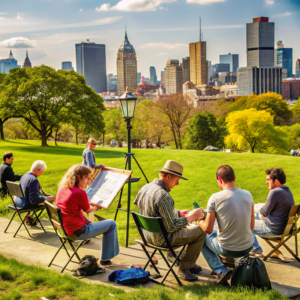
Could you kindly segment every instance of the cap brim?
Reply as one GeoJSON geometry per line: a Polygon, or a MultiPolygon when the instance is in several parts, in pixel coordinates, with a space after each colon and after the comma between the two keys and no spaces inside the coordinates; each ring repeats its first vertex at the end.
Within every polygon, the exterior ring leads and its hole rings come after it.
{"type": "Polygon", "coordinates": [[[189,180],[188,179],[182,176],[170,171],[167,171],[163,169],[158,169],[154,171],[160,171],[174,175],[179,177],[185,180],[189,180]]]}

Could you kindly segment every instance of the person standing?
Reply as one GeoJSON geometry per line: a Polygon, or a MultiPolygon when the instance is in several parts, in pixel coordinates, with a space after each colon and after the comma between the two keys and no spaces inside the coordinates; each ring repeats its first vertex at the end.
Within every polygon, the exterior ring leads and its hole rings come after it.
{"type": "Polygon", "coordinates": [[[102,164],[97,166],[96,162],[95,155],[93,151],[96,147],[97,143],[95,139],[91,138],[90,138],[87,143],[86,147],[83,152],[82,157],[83,155],[83,161],[82,165],[89,167],[90,167],[93,169],[98,169],[106,167],[102,164]]]}
{"type": "Polygon", "coordinates": [[[3,161],[4,161],[0,166],[0,178],[1,186],[0,193],[0,197],[5,197],[8,192],[6,181],[11,181],[13,182],[18,181],[21,179],[22,175],[17,175],[13,172],[12,165],[14,160],[13,153],[11,152],[5,152],[3,155],[3,161]]]}

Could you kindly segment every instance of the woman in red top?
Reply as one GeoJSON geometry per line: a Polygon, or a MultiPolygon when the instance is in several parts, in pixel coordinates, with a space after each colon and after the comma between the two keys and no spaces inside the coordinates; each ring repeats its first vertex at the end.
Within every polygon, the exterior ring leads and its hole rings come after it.
{"type": "Polygon", "coordinates": [[[92,168],[79,164],[71,167],[66,173],[59,184],[59,188],[56,199],[56,206],[60,208],[65,229],[68,235],[71,239],[84,240],[103,234],[101,253],[100,264],[105,265],[110,265],[111,263],[110,259],[119,254],[119,248],[116,224],[114,220],[105,220],[93,223],[89,223],[81,212],[90,213],[102,208],[99,204],[89,203],[87,193],[84,191],[87,187],[91,180],[92,168]]]}

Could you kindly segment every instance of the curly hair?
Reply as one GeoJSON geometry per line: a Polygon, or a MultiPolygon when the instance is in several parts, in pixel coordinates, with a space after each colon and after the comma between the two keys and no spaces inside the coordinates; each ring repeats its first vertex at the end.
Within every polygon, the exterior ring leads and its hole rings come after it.
{"type": "Polygon", "coordinates": [[[83,176],[89,175],[92,171],[93,170],[89,167],[79,164],[72,166],[65,174],[60,182],[59,181],[58,188],[72,188],[78,185],[78,175],[82,180],[83,176]]]}

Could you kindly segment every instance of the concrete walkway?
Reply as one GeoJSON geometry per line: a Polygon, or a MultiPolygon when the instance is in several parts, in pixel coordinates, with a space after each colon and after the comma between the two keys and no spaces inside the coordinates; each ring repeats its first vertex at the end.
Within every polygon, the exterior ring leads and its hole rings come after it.
{"type": "MultiPolygon", "coordinates": [[[[46,268],[60,245],[60,241],[55,234],[49,220],[41,220],[47,232],[46,234],[37,226],[29,229],[33,237],[31,240],[23,226],[16,238],[12,238],[20,223],[13,221],[7,233],[4,232],[9,220],[4,218],[0,218],[0,253],[9,258],[14,258],[22,262],[46,268]]],[[[284,263],[276,259],[269,259],[266,263],[267,270],[274,289],[279,291],[286,297],[293,297],[300,294],[300,265],[283,247],[282,251],[289,261],[288,263],[284,263]]],[[[129,291],[134,290],[134,287],[128,286],[121,286],[108,281],[108,276],[113,270],[125,269],[131,264],[136,264],[144,265],[147,261],[146,256],[139,245],[135,245],[127,248],[120,247],[120,254],[113,259],[114,266],[110,266],[104,274],[100,274],[83,279],[89,283],[98,284],[112,285],[116,287],[125,289],[129,291]]],[[[89,243],[81,247],[79,251],[80,257],[89,254],[99,258],[101,249],[101,238],[95,238],[89,243]]],[[[200,282],[208,283],[214,279],[208,266],[201,254],[197,262],[204,269],[198,277],[200,282]]],[[[60,272],[67,260],[67,254],[62,249],[50,269],[60,272]]],[[[160,255],[156,255],[159,261],[158,268],[163,275],[166,271],[167,267],[160,255]]],[[[176,280],[171,274],[164,283],[171,288],[177,288],[176,280]]],[[[261,238],[259,241],[266,253],[270,248],[261,238]]],[[[68,273],[78,265],[74,263],[69,263],[67,270],[63,273],[68,273]]],[[[142,286],[149,288],[153,287],[155,283],[150,282],[142,286]]],[[[287,243],[294,250],[294,238],[287,243]]],[[[146,268],[153,274],[156,274],[152,268],[146,268]]],[[[175,268],[176,273],[178,268],[175,268]]]]}

